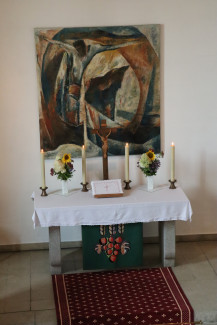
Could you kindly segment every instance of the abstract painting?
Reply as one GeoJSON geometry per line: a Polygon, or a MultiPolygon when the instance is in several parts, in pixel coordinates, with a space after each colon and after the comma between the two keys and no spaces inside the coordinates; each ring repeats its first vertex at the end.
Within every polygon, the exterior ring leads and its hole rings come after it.
{"type": "Polygon", "coordinates": [[[123,155],[125,143],[128,142],[130,147],[130,154],[140,154],[151,147],[156,152],[160,152],[160,25],[148,25],[100,27],[65,28],[35,28],[35,36],[39,101],[40,145],[44,149],[47,158],[53,158],[58,152],[68,152],[74,157],[81,157],[81,146],[85,143],[87,157],[101,156],[101,138],[91,130],[99,128],[102,120],[106,121],[107,127],[116,128],[116,132],[112,132],[108,139],[108,155],[123,155]]]}

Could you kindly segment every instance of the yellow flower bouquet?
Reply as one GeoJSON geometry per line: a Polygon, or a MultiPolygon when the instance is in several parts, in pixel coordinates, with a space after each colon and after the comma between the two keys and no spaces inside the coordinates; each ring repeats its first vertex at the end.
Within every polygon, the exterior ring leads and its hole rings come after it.
{"type": "Polygon", "coordinates": [[[158,170],[160,166],[160,162],[159,158],[163,156],[163,153],[156,155],[152,149],[149,149],[146,153],[142,154],[138,163],[138,166],[146,176],[151,176],[156,175],[157,171],[158,170]]]}
{"type": "Polygon", "coordinates": [[[63,180],[65,181],[69,179],[73,176],[74,169],[73,162],[75,162],[71,159],[71,155],[67,153],[62,156],[58,155],[57,155],[55,160],[54,163],[54,168],[51,168],[50,173],[51,177],[52,176],[56,175],[59,180],[63,180]]]}

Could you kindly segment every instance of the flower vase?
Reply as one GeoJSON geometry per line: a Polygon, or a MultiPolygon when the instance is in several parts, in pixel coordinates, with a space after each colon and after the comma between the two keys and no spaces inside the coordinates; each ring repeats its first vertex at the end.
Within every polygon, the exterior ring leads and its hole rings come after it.
{"type": "Polygon", "coordinates": [[[147,178],[147,191],[151,192],[152,190],[153,192],[154,186],[154,176],[149,176],[145,177],[147,178]]]}
{"type": "Polygon", "coordinates": [[[67,195],[68,193],[68,184],[67,180],[62,180],[61,183],[62,195],[67,195]]]}

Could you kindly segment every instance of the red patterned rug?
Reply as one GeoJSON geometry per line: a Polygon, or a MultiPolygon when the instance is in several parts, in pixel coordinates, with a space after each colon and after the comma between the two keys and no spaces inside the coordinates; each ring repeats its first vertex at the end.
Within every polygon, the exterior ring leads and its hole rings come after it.
{"type": "Polygon", "coordinates": [[[193,309],[178,282],[171,268],[154,268],[152,269],[130,270],[95,272],[54,275],[52,276],[57,318],[58,324],[65,325],[84,325],[88,324],[97,325],[131,325],[143,324],[147,325],[152,324],[179,323],[189,323],[194,321],[193,309]]]}

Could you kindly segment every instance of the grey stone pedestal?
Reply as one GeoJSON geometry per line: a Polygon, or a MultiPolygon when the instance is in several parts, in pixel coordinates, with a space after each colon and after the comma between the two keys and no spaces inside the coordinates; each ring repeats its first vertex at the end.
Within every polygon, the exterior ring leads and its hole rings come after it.
{"type": "Polygon", "coordinates": [[[51,274],[61,274],[61,244],[60,227],[49,227],[49,250],[50,266],[50,270],[51,274]]]}
{"type": "MultiPolygon", "coordinates": [[[[161,251],[161,255],[162,263],[164,267],[171,267],[175,266],[176,239],[175,228],[175,221],[160,221],[159,224],[160,247],[161,251]]],[[[60,227],[49,227],[49,248],[50,268],[51,274],[61,274],[61,244],[60,227]]]]}
{"type": "Polygon", "coordinates": [[[162,263],[164,267],[170,267],[175,266],[175,254],[176,248],[175,250],[176,244],[175,223],[175,221],[160,221],[159,224],[160,247],[161,251],[161,255],[162,263]]]}

